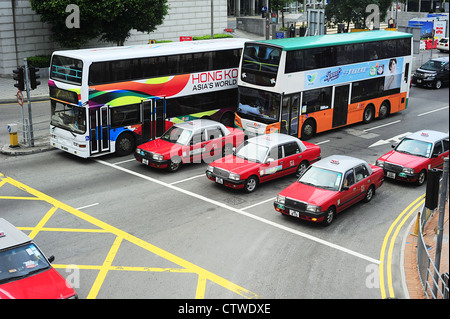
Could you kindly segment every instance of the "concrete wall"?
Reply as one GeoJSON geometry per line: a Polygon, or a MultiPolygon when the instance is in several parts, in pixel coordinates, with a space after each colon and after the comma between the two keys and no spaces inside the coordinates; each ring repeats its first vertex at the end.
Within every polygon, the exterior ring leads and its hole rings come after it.
{"type": "MultiPolygon", "coordinates": [[[[29,0],[0,0],[0,76],[12,77],[12,70],[22,64],[25,57],[50,54],[55,50],[59,49],[58,45],[52,42],[50,38],[51,32],[50,25],[41,22],[40,17],[32,9],[29,0]],[[12,1],[15,5],[15,27],[14,29],[12,1]]],[[[151,40],[166,40],[179,41],[179,36],[202,36],[211,34],[211,0],[196,0],[187,2],[182,0],[167,0],[170,8],[163,24],[156,31],[149,34],[132,30],[130,38],[126,41],[125,45],[147,44],[151,40]]],[[[223,33],[227,25],[227,0],[214,0],[214,33],[223,33]]],[[[114,46],[114,43],[106,43],[92,40],[85,47],[95,47],[114,46]]]]}

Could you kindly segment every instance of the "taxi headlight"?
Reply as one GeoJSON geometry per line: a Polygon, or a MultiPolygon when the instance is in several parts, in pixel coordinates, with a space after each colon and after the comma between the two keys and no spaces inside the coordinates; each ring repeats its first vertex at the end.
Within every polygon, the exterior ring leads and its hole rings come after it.
{"type": "Polygon", "coordinates": [[[313,205],[311,204],[307,204],[306,211],[314,213],[320,213],[321,211],[321,207],[319,206],[313,205]]]}
{"type": "Polygon", "coordinates": [[[208,164],[207,171],[212,172],[213,172],[213,166],[209,165],[208,164]]]}
{"type": "Polygon", "coordinates": [[[229,175],[229,179],[234,180],[240,180],[240,176],[239,174],[231,173],[230,171],[229,175]]]}
{"type": "Polygon", "coordinates": [[[276,201],[281,204],[285,204],[285,196],[279,195],[277,195],[277,197],[276,201]]]}
{"type": "Polygon", "coordinates": [[[153,154],[152,158],[155,160],[160,161],[164,160],[163,159],[163,155],[157,154],[153,154]]]}
{"type": "Polygon", "coordinates": [[[380,167],[384,167],[385,161],[379,160],[377,160],[376,163],[376,165],[380,167]]]}
{"type": "Polygon", "coordinates": [[[414,174],[415,172],[413,168],[410,168],[404,167],[402,171],[407,174],[414,174]]]}

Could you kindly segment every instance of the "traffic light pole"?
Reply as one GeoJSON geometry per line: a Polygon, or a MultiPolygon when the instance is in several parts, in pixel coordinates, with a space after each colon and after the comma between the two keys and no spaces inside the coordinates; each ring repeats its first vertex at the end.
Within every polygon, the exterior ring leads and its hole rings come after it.
{"type": "Polygon", "coordinates": [[[29,135],[28,142],[30,147],[34,147],[34,135],[33,131],[32,112],[31,105],[30,90],[31,86],[30,85],[30,79],[29,70],[27,62],[27,58],[24,58],[25,73],[26,83],[26,87],[28,106],[28,112],[29,120],[27,132],[29,135]]]}

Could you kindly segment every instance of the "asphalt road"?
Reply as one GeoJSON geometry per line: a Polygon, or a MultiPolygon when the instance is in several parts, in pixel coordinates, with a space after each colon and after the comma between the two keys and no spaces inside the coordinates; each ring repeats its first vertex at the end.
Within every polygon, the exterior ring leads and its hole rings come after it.
{"type": "MultiPolygon", "coordinates": [[[[56,255],[55,266],[72,284],[81,298],[163,298],[176,299],[205,298],[265,298],[282,299],[349,298],[377,299],[381,298],[378,272],[384,241],[391,225],[408,205],[425,193],[425,186],[419,187],[386,180],[370,203],[360,203],[344,211],[328,228],[281,215],[273,210],[273,200],[278,192],[295,181],[295,175],[262,185],[255,193],[247,194],[226,189],[209,181],[205,176],[206,164],[192,164],[173,174],[143,166],[131,156],[118,157],[111,155],[87,161],[56,150],[49,152],[17,157],[0,155],[0,171],[4,181],[0,188],[0,215],[30,235],[32,231],[35,240],[46,255],[56,255]],[[75,271],[66,265],[76,265],[75,271]]],[[[375,120],[369,124],[358,124],[316,135],[310,142],[320,144],[323,157],[334,154],[345,154],[361,158],[371,163],[391,148],[391,144],[404,134],[426,128],[449,132],[449,89],[434,90],[412,87],[408,109],[383,120],[375,120]]],[[[400,249],[405,230],[401,228],[395,241],[392,263],[393,286],[398,299],[406,296],[402,282],[400,249]]],[[[0,125],[15,117],[0,106],[0,125]]],[[[45,114],[48,103],[36,103],[36,114],[45,114]]],[[[412,217],[404,221],[404,229],[414,221],[412,217]]],[[[1,134],[1,142],[6,144],[5,135],[1,134]]]]}

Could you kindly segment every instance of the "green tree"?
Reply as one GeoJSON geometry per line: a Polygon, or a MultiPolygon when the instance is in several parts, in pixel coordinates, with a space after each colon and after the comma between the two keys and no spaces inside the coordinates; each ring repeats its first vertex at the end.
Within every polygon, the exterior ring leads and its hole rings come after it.
{"type": "Polygon", "coordinates": [[[392,3],[392,0],[361,0],[357,1],[351,0],[330,0],[328,4],[325,7],[325,15],[327,18],[327,24],[330,26],[335,26],[339,23],[345,23],[348,30],[350,23],[354,23],[356,28],[365,28],[365,19],[371,13],[366,13],[366,7],[370,4],[375,4],[379,6],[380,21],[384,20],[388,10],[392,3]]]}
{"type": "Polygon", "coordinates": [[[270,3],[270,10],[277,12],[277,16],[278,15],[278,11],[281,11],[282,22],[282,26],[284,29],[285,25],[284,18],[284,13],[283,8],[287,5],[289,5],[295,1],[297,0],[271,0],[270,3]]]}
{"type": "Polygon", "coordinates": [[[163,23],[164,18],[168,11],[167,0],[104,0],[100,1],[84,0],[30,0],[31,5],[33,10],[41,16],[41,21],[50,23],[52,32],[52,39],[63,47],[74,48],[79,48],[92,39],[99,38],[104,41],[113,42],[121,46],[130,35],[132,28],[142,32],[151,32],[155,30],[157,26],[163,23]],[[74,4],[78,6],[79,10],[79,19],[80,23],[79,28],[67,28],[66,21],[71,13],[66,11],[68,4],[74,4]]]}

